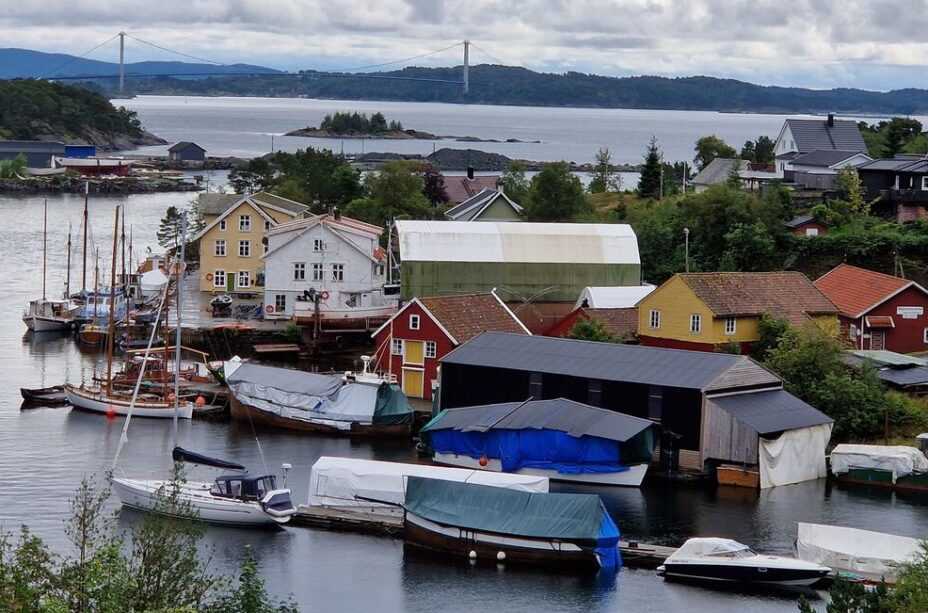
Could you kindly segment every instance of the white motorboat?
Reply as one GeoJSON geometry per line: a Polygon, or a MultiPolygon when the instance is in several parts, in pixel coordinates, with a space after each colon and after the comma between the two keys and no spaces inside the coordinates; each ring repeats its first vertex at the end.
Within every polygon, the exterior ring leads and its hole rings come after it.
{"type": "MultiPolygon", "coordinates": [[[[291,491],[286,488],[278,488],[275,475],[251,475],[243,473],[218,476],[213,483],[199,482],[186,482],[181,484],[177,496],[178,502],[189,507],[200,521],[217,524],[243,526],[270,526],[286,524],[296,512],[291,500],[291,491]]],[[[114,477],[112,481],[113,489],[124,506],[142,511],[169,514],[171,507],[164,502],[174,484],[166,480],[148,480],[114,477]]],[[[221,468],[245,471],[243,466],[186,451],[178,447],[173,452],[173,459],[221,468]]]]}
{"type": "Polygon", "coordinates": [[[75,324],[75,311],[79,308],[68,300],[50,300],[40,299],[30,301],[28,307],[24,312],[22,318],[28,329],[35,332],[70,330],[75,324]]]}
{"type": "MultiPolygon", "coordinates": [[[[64,386],[69,403],[75,408],[108,415],[125,416],[129,414],[131,405],[132,416],[173,419],[175,412],[175,403],[171,401],[166,401],[155,398],[151,399],[140,398],[133,404],[131,398],[109,394],[105,388],[95,387],[89,388],[68,384],[64,386]]],[[[183,401],[177,408],[177,417],[183,419],[191,419],[193,415],[193,403],[183,401]]]]}
{"type": "Polygon", "coordinates": [[[799,560],[827,565],[837,572],[869,581],[895,583],[900,568],[905,564],[916,561],[921,551],[920,542],[916,539],[884,533],[839,526],[805,523],[799,522],[796,547],[799,560]]]}
{"type": "Polygon", "coordinates": [[[831,568],[812,562],[779,556],[758,554],[745,545],[731,539],[717,538],[690,538],[657,569],[664,578],[726,583],[752,584],[770,586],[812,586],[831,572],[831,568]]]}
{"type": "MultiPolygon", "coordinates": [[[[629,466],[621,472],[581,473],[562,473],[555,469],[524,467],[511,472],[513,474],[546,477],[551,480],[558,481],[617,486],[640,487],[647,473],[649,466],[646,462],[629,466]]],[[[433,461],[438,464],[463,468],[496,472],[504,472],[501,459],[485,457],[477,459],[465,454],[443,453],[436,452],[433,456],[433,461]]]]}

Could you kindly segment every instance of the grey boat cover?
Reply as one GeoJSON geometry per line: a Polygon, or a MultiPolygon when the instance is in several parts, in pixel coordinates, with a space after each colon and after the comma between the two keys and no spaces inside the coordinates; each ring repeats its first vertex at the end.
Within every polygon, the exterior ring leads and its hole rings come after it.
{"type": "Polygon", "coordinates": [[[284,418],[311,422],[347,430],[355,423],[365,425],[407,423],[411,421],[412,411],[407,399],[397,387],[384,383],[347,383],[339,375],[324,375],[243,362],[227,379],[230,389],[239,402],[284,418]]]}

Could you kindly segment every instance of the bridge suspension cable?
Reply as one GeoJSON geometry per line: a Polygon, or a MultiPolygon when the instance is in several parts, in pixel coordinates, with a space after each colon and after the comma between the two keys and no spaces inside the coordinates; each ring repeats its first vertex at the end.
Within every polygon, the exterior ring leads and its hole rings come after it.
{"type": "Polygon", "coordinates": [[[69,59],[57,66],[52,70],[44,74],[43,78],[49,78],[54,76],[58,72],[64,68],[80,59],[84,59],[86,56],[114,40],[119,36],[119,32],[95,46],[80,54],[69,59]]]}
{"type": "Polygon", "coordinates": [[[221,62],[185,53],[166,47],[157,44],[140,38],[130,33],[126,33],[126,36],[138,42],[160,50],[190,59],[220,66],[227,66],[228,64],[221,62]]]}
{"type": "Polygon", "coordinates": [[[368,65],[351,67],[342,69],[333,69],[334,72],[342,72],[357,71],[383,67],[404,63],[438,54],[464,44],[462,41],[456,41],[455,43],[437,50],[416,55],[392,61],[368,65]]]}

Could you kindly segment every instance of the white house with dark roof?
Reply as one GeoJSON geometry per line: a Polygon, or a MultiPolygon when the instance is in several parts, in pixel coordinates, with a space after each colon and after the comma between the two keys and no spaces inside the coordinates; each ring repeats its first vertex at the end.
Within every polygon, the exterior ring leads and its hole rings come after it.
{"type": "Polygon", "coordinates": [[[848,154],[867,152],[867,147],[855,121],[835,119],[834,114],[830,114],[824,119],[789,119],[785,120],[774,146],[777,173],[781,176],[792,169],[791,165],[797,157],[819,151],[837,151],[848,152],[848,154]]]}

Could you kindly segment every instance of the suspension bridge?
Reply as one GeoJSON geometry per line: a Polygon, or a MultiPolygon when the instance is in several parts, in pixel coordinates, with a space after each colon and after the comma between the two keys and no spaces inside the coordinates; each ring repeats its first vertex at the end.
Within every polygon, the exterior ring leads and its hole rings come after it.
{"type": "Polygon", "coordinates": [[[182,77],[188,78],[195,77],[258,76],[265,78],[352,78],[426,82],[460,86],[465,96],[471,90],[469,77],[471,47],[477,49],[498,63],[503,64],[497,58],[468,40],[459,41],[442,48],[412,56],[382,63],[338,69],[320,70],[306,70],[297,72],[285,71],[233,70],[190,72],[126,73],[125,51],[127,40],[188,59],[222,68],[228,68],[238,65],[225,62],[221,62],[185,53],[138,37],[125,31],[120,31],[97,45],[57,66],[41,78],[51,81],[117,80],[117,92],[124,93],[127,79],[140,79],[182,77]],[[383,74],[367,71],[404,64],[449,51],[460,47],[463,53],[462,72],[460,79],[447,79],[383,74]],[[118,39],[118,72],[114,74],[61,74],[66,67],[118,39]]]}

